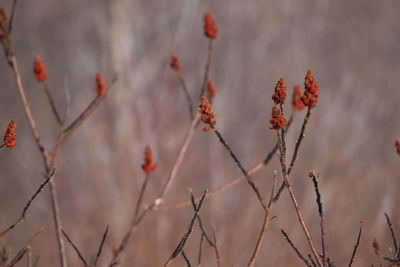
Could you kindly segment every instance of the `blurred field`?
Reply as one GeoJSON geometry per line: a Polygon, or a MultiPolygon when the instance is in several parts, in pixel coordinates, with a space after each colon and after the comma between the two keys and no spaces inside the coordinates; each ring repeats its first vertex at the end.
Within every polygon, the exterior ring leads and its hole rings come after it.
{"type": "MultiPolygon", "coordinates": [[[[394,140],[400,137],[400,25],[399,18],[400,2],[395,0],[279,1],[263,0],[185,1],[172,0],[166,1],[128,0],[110,1],[61,1],[19,1],[13,39],[28,97],[45,144],[49,146],[56,140],[57,126],[42,88],[34,79],[32,68],[34,56],[40,54],[46,63],[49,74],[49,85],[60,108],[65,109],[65,88],[71,90],[71,117],[78,115],[94,96],[94,75],[100,70],[109,83],[116,72],[119,79],[109,96],[60,151],[55,179],[59,193],[61,214],[64,228],[88,257],[95,252],[106,224],[111,225],[100,267],[109,262],[112,248],[126,231],[140,185],[144,178],[141,168],[144,146],[152,145],[158,166],[151,178],[145,202],[149,203],[158,193],[172,166],[190,123],[186,104],[176,76],[169,67],[170,54],[177,54],[181,59],[184,75],[193,98],[198,97],[207,51],[207,40],[203,37],[202,20],[204,11],[212,12],[221,33],[214,44],[214,57],[210,75],[219,91],[214,103],[218,127],[243,163],[248,168],[264,158],[277,141],[268,124],[272,104],[271,97],[275,83],[282,75],[290,88],[295,84],[302,84],[307,69],[312,69],[320,87],[319,105],[313,112],[293,175],[294,186],[301,208],[315,240],[319,237],[319,222],[312,184],[307,177],[308,170],[317,169],[321,174],[320,185],[326,210],[327,251],[339,267],[348,263],[361,220],[364,232],[354,266],[369,266],[377,262],[371,245],[374,237],[381,243],[383,254],[389,254],[389,234],[383,213],[390,214],[396,229],[400,231],[399,158],[395,153],[394,140]]],[[[18,146],[10,151],[0,150],[0,229],[5,228],[18,217],[23,206],[42,180],[42,162],[20,104],[12,74],[2,55],[0,62],[0,127],[4,130],[10,118],[17,121],[18,146]]],[[[205,201],[202,213],[207,229],[215,228],[224,266],[245,266],[254,248],[262,223],[263,213],[248,185],[244,183],[205,201]]],[[[197,131],[176,181],[168,194],[166,204],[189,200],[189,187],[198,195],[206,188],[212,189],[241,174],[213,134],[197,131]]],[[[192,209],[185,208],[171,211],[154,211],[144,220],[121,258],[123,266],[160,266],[171,254],[192,216],[192,209]]],[[[303,252],[308,248],[286,191],[272,212],[278,217],[272,221],[257,266],[300,266],[300,262],[278,230],[284,228],[303,252]]],[[[39,266],[58,266],[58,261],[48,189],[33,204],[29,219],[7,237],[7,243],[17,250],[34,230],[43,225],[47,228],[33,244],[33,253],[40,256],[39,266]]],[[[254,177],[265,195],[270,191],[274,170],[281,168],[277,157],[254,177]]],[[[287,137],[289,156],[293,149],[304,114],[298,114],[287,137]]],[[[185,251],[195,261],[198,249],[199,232],[194,232],[185,251]]],[[[203,266],[215,266],[213,250],[206,248],[203,266]]],[[[67,245],[70,266],[79,266],[78,258],[67,245]]],[[[172,266],[186,266],[180,257],[172,266]]],[[[11,1],[3,0],[0,5],[8,8],[11,1]]]]}

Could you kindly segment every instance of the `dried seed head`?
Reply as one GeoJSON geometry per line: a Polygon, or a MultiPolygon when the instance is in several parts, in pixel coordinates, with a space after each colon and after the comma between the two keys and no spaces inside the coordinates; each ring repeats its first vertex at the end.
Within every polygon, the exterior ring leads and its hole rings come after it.
{"type": "Polygon", "coordinates": [[[284,104],[286,97],[286,90],[287,88],[284,82],[284,80],[285,79],[281,78],[280,79],[277,83],[275,87],[275,92],[272,97],[272,98],[276,105],[277,104],[284,104]]]}
{"type": "Polygon", "coordinates": [[[178,57],[174,55],[171,58],[170,66],[174,71],[179,72],[181,69],[181,65],[178,57]]]}
{"type": "Polygon", "coordinates": [[[3,8],[0,8],[0,31],[4,34],[8,33],[7,32],[8,24],[8,19],[6,14],[3,8]]]}
{"type": "Polygon", "coordinates": [[[396,139],[395,145],[397,154],[400,156],[400,139],[398,139],[397,141],[396,139]]]}
{"type": "Polygon", "coordinates": [[[9,124],[5,133],[3,141],[7,148],[11,149],[12,148],[16,145],[16,135],[14,132],[16,128],[16,124],[14,120],[11,120],[9,124]]]}
{"type": "Polygon", "coordinates": [[[98,96],[101,97],[106,95],[107,91],[106,84],[103,75],[101,73],[97,73],[96,76],[96,91],[98,96]]]}
{"type": "Polygon", "coordinates": [[[142,166],[143,171],[147,174],[151,173],[156,167],[156,165],[153,160],[153,157],[151,148],[148,146],[146,146],[144,152],[144,163],[142,166]]]}
{"type": "Polygon", "coordinates": [[[281,110],[274,105],[272,109],[272,119],[269,121],[271,125],[270,129],[276,130],[285,128],[286,126],[286,120],[281,110]]]}
{"type": "Polygon", "coordinates": [[[212,81],[208,81],[207,86],[207,97],[210,102],[211,102],[213,98],[214,98],[218,91],[217,90],[213,82],[212,81]]]}
{"type": "Polygon", "coordinates": [[[40,56],[36,56],[34,62],[34,70],[35,76],[38,82],[44,82],[47,78],[47,73],[45,65],[43,61],[40,56]]]}
{"type": "Polygon", "coordinates": [[[372,246],[374,250],[374,252],[378,257],[380,253],[380,247],[378,242],[375,238],[372,243],[372,246]]]}
{"type": "Polygon", "coordinates": [[[299,111],[303,110],[305,106],[301,98],[302,98],[302,94],[300,85],[295,85],[293,89],[292,104],[292,105],[294,109],[299,111]]]}
{"type": "Polygon", "coordinates": [[[217,25],[216,24],[212,16],[209,12],[206,12],[204,15],[204,32],[206,37],[211,39],[215,39],[217,37],[218,33],[217,25]]]}
{"type": "Polygon", "coordinates": [[[311,71],[309,70],[308,70],[306,75],[304,84],[305,90],[303,97],[302,95],[302,100],[304,104],[310,108],[314,108],[316,106],[318,98],[318,86],[316,81],[311,71]]]}
{"type": "Polygon", "coordinates": [[[216,123],[215,117],[215,113],[213,112],[211,104],[208,102],[207,98],[203,97],[201,97],[198,111],[201,115],[201,120],[209,126],[204,127],[203,130],[204,131],[208,131],[212,129],[216,123]]]}

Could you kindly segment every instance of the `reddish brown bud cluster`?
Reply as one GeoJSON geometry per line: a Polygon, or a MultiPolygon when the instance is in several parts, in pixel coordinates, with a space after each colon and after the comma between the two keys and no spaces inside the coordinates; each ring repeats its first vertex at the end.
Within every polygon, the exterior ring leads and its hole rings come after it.
{"type": "Polygon", "coordinates": [[[271,125],[271,129],[275,130],[282,129],[286,127],[286,118],[285,118],[283,113],[282,112],[277,106],[273,106],[272,111],[272,119],[269,121],[271,125]]]}
{"type": "Polygon", "coordinates": [[[0,32],[1,32],[0,36],[0,40],[4,39],[6,37],[8,29],[8,19],[6,14],[3,8],[0,8],[0,32]]]}
{"type": "Polygon", "coordinates": [[[304,82],[305,90],[303,97],[302,95],[302,100],[304,104],[310,108],[314,108],[316,106],[318,98],[318,86],[316,81],[311,71],[309,70],[308,69],[305,79],[305,84],[304,82]]]}
{"type": "Polygon", "coordinates": [[[201,115],[201,120],[205,123],[209,125],[205,127],[204,126],[203,131],[207,131],[211,130],[216,123],[215,117],[215,113],[213,112],[211,104],[209,104],[208,100],[204,97],[205,96],[201,97],[198,111],[201,115]]]}
{"type": "Polygon", "coordinates": [[[396,140],[395,145],[397,154],[400,156],[400,139],[398,140],[396,140]]]}
{"type": "Polygon", "coordinates": [[[218,91],[217,90],[213,82],[212,81],[208,81],[207,86],[207,97],[209,101],[213,101],[212,100],[216,95],[218,91]]]}
{"type": "Polygon", "coordinates": [[[156,167],[156,165],[153,160],[153,157],[151,148],[148,146],[147,145],[144,151],[144,163],[142,166],[143,171],[147,174],[151,173],[156,167]]]}
{"type": "Polygon", "coordinates": [[[11,120],[9,124],[5,133],[3,141],[4,141],[4,145],[6,145],[9,149],[13,148],[16,144],[16,135],[14,132],[16,128],[16,124],[14,120],[11,120]]]}
{"type": "Polygon", "coordinates": [[[96,76],[96,91],[98,96],[101,97],[106,95],[107,91],[106,84],[103,75],[101,73],[97,73],[96,76]]]}
{"type": "Polygon", "coordinates": [[[178,57],[174,55],[171,58],[170,66],[174,71],[179,72],[181,69],[181,65],[178,57]]]}
{"type": "Polygon", "coordinates": [[[36,56],[34,62],[34,70],[35,76],[38,82],[44,82],[47,78],[47,73],[45,65],[43,61],[40,56],[36,56]]]}
{"type": "Polygon", "coordinates": [[[209,12],[206,12],[204,15],[204,32],[206,37],[211,39],[215,39],[217,37],[218,33],[217,25],[216,24],[213,18],[209,12]]]}
{"type": "Polygon", "coordinates": [[[272,97],[272,98],[276,105],[277,104],[284,104],[286,97],[286,90],[287,88],[284,82],[284,80],[285,79],[281,78],[280,79],[277,83],[275,87],[275,92],[272,97]]]}
{"type": "Polygon", "coordinates": [[[300,85],[295,85],[293,89],[292,104],[292,105],[294,109],[299,111],[303,110],[305,106],[302,100],[302,94],[300,85]]]}

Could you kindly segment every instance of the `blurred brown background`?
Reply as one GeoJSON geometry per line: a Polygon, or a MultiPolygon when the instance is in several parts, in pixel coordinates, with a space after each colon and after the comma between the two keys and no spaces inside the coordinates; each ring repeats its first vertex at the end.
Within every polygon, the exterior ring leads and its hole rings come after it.
{"type": "MultiPolygon", "coordinates": [[[[282,75],[289,87],[302,82],[307,69],[312,69],[320,87],[320,101],[313,113],[293,176],[295,192],[316,243],[319,236],[319,223],[312,184],[306,177],[310,168],[321,172],[320,185],[326,210],[326,229],[328,252],[338,267],[348,263],[361,220],[364,232],[354,266],[366,266],[377,262],[371,246],[373,238],[377,238],[385,255],[389,255],[390,240],[383,213],[388,212],[400,232],[399,185],[399,157],[395,154],[394,141],[400,137],[400,75],[400,2],[396,0],[342,0],[254,1],[232,0],[217,1],[79,0],[59,1],[19,1],[13,39],[25,86],[43,141],[48,147],[54,143],[58,128],[41,87],[33,78],[33,56],[40,54],[46,63],[49,75],[48,83],[60,109],[65,110],[65,89],[71,92],[71,119],[78,115],[94,96],[94,74],[100,70],[109,83],[116,72],[119,80],[106,100],[62,148],[58,159],[56,180],[63,226],[88,258],[95,252],[106,224],[110,224],[110,233],[101,262],[109,262],[112,247],[117,244],[128,226],[140,184],[144,178],[141,168],[144,146],[152,145],[158,166],[151,178],[145,202],[149,203],[159,191],[173,163],[189,126],[187,107],[176,76],[169,67],[170,54],[175,53],[181,58],[183,73],[193,97],[198,96],[206,58],[207,41],[203,34],[203,13],[211,10],[221,32],[214,44],[214,58],[210,76],[219,90],[214,106],[217,116],[217,126],[245,166],[249,167],[262,160],[275,143],[276,137],[267,124],[272,104],[271,97],[275,83],[282,75]]],[[[42,162],[23,112],[12,74],[2,55],[0,62],[0,126],[4,131],[10,118],[17,121],[17,147],[10,151],[0,150],[0,229],[5,228],[18,217],[23,206],[42,180],[42,162]]],[[[202,212],[207,229],[215,228],[224,266],[244,266],[250,257],[262,223],[263,213],[248,185],[243,183],[206,201],[202,212]]],[[[188,187],[198,194],[205,188],[214,188],[241,174],[213,134],[197,131],[176,181],[165,201],[171,203],[189,199],[188,187]]],[[[192,210],[187,208],[164,212],[153,212],[143,221],[123,255],[121,266],[160,266],[175,248],[192,215],[192,210]]],[[[279,228],[284,228],[304,253],[308,248],[286,191],[273,212],[277,217],[271,224],[257,266],[297,266],[302,264],[280,234],[279,228]]],[[[29,219],[8,236],[6,242],[16,251],[40,225],[47,229],[33,243],[33,253],[40,256],[39,266],[58,266],[49,192],[45,190],[33,205],[29,219]]],[[[271,188],[274,168],[280,170],[276,156],[270,165],[253,177],[266,196],[271,188]]],[[[288,137],[288,151],[292,151],[304,114],[297,116],[288,137]]],[[[199,235],[197,229],[189,241],[186,253],[196,263],[199,235]]],[[[215,266],[213,250],[206,248],[203,266],[215,266]]],[[[78,258],[67,245],[70,266],[79,266],[78,258]]],[[[2,0],[0,5],[8,10],[12,0],[2,0]]],[[[185,266],[180,257],[172,266],[185,266]]]]}

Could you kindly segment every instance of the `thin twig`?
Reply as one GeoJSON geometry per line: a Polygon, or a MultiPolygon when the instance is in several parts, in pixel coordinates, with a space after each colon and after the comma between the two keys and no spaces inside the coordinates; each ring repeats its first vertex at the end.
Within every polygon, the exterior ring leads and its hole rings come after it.
{"type": "Polygon", "coordinates": [[[57,110],[54,100],[46,83],[43,83],[44,90],[45,92],[50,105],[52,112],[56,119],[58,124],[61,125],[63,125],[63,121],[60,116],[58,111],[57,110]]]}
{"type": "MultiPolygon", "coordinates": [[[[298,152],[303,139],[305,135],[305,130],[308,122],[311,115],[311,109],[309,108],[308,107],[306,115],[303,122],[300,134],[296,143],[294,153],[292,157],[290,165],[288,170],[287,171],[287,175],[290,176],[297,158],[298,152]]],[[[280,186],[278,191],[273,200],[273,202],[276,202],[280,197],[285,187],[285,182],[282,182],[280,186]]]]}
{"type": "Polygon", "coordinates": [[[283,178],[284,176],[284,181],[289,192],[291,199],[296,211],[298,218],[298,220],[303,230],[313,255],[318,266],[323,266],[321,262],[318,254],[316,250],[307,227],[306,228],[305,222],[299,207],[297,200],[295,196],[289,180],[289,176],[286,172],[286,167],[284,155],[285,155],[283,150],[284,148],[285,141],[284,137],[278,129],[277,133],[278,137],[278,140],[280,140],[279,151],[280,149],[280,154],[279,158],[281,163],[283,178]]]}
{"type": "Polygon", "coordinates": [[[204,235],[204,233],[202,233],[200,237],[199,251],[198,256],[198,266],[201,266],[202,256],[202,252],[203,242],[205,238],[204,235]]]}
{"type": "Polygon", "coordinates": [[[312,267],[312,266],[307,260],[301,253],[288,236],[286,232],[282,229],[281,228],[281,232],[284,236],[286,240],[292,248],[295,251],[297,255],[308,267],[312,267]]]}
{"type": "Polygon", "coordinates": [[[249,262],[247,266],[249,267],[253,267],[255,264],[260,251],[263,244],[264,237],[267,231],[269,224],[270,220],[269,216],[272,206],[272,197],[273,199],[275,189],[277,176],[276,171],[274,174],[274,181],[269,202],[267,208],[265,212],[263,223],[260,233],[257,240],[256,246],[251,257],[249,262]]]}
{"type": "MultiPolygon", "coordinates": [[[[202,240],[205,239],[209,245],[213,248],[215,253],[217,265],[219,267],[221,266],[221,262],[218,248],[216,242],[215,231],[214,234],[214,240],[211,240],[211,239],[208,235],[203,224],[200,214],[197,217],[197,222],[198,220],[199,227],[202,233],[201,237],[201,241],[199,254],[199,258],[198,262],[200,267],[201,259],[201,250],[202,240]]],[[[193,198],[192,196],[191,201],[194,211],[196,211],[197,207],[194,196],[193,198]]]]}
{"type": "Polygon", "coordinates": [[[318,206],[318,210],[320,218],[321,241],[322,253],[322,260],[323,266],[325,266],[327,255],[327,253],[325,243],[325,238],[324,223],[324,219],[323,204],[321,199],[321,195],[319,189],[318,182],[314,174],[312,176],[312,180],[314,185],[314,189],[316,194],[316,201],[318,206]]]}
{"type": "Polygon", "coordinates": [[[49,183],[53,176],[55,172],[55,169],[53,169],[53,170],[48,177],[38,188],[28,201],[26,205],[25,205],[21,214],[18,220],[10,226],[5,230],[0,233],[0,239],[2,238],[14,228],[19,224],[23,222],[26,218],[26,213],[34,200],[48,183],[49,183]]]}
{"type": "Polygon", "coordinates": [[[27,248],[31,245],[32,241],[44,230],[44,227],[40,227],[31,238],[9,263],[8,262],[7,267],[11,267],[15,265],[18,261],[22,259],[23,255],[27,252],[27,248]]]}
{"type": "Polygon", "coordinates": [[[393,239],[394,251],[394,255],[397,259],[397,255],[399,250],[398,244],[394,231],[392,224],[390,220],[390,218],[386,212],[384,214],[386,218],[386,221],[388,225],[391,235],[392,239],[393,239]]]}
{"type": "Polygon", "coordinates": [[[11,13],[8,27],[8,35],[11,35],[13,24],[15,16],[17,3],[17,0],[13,0],[11,13]]]}
{"type": "Polygon", "coordinates": [[[83,266],[89,267],[89,266],[86,261],[85,259],[78,248],[73,242],[66,232],[62,229],[61,230],[63,234],[67,240],[68,242],[75,251],[78,256],[83,264],[85,265],[83,266]]]}
{"type": "MultiPolygon", "coordinates": [[[[241,175],[224,184],[219,186],[214,189],[209,191],[207,195],[207,199],[208,198],[212,197],[236,185],[245,180],[245,175],[241,175]]],[[[269,163],[277,151],[279,143],[277,142],[276,144],[264,159],[264,160],[256,164],[250,169],[249,169],[247,174],[252,175],[258,172],[264,167],[269,164],[269,163]]],[[[167,205],[161,205],[156,207],[156,210],[163,211],[176,209],[183,208],[191,206],[191,201],[183,201],[167,205]]],[[[289,118],[287,129],[288,129],[291,124],[293,120],[293,115],[289,118]]],[[[199,202],[199,197],[195,200],[199,202]]],[[[288,133],[286,129],[285,133],[288,133]]]]}
{"type": "Polygon", "coordinates": [[[202,85],[201,87],[199,99],[203,96],[204,96],[207,82],[208,80],[209,73],[212,60],[213,39],[210,39],[208,45],[208,50],[207,61],[205,67],[204,75],[202,85]]]}
{"type": "Polygon", "coordinates": [[[188,90],[187,86],[183,77],[181,73],[182,72],[177,72],[178,77],[184,94],[187,102],[189,113],[191,120],[193,120],[195,115],[195,112],[193,102],[188,90]]]}
{"type": "MultiPolygon", "coordinates": [[[[183,236],[180,241],[178,245],[163,266],[165,267],[169,266],[169,265],[172,261],[174,259],[181,253],[189,237],[193,230],[193,226],[197,217],[198,217],[200,209],[201,209],[205,198],[207,193],[207,190],[205,190],[200,201],[195,210],[195,213],[192,219],[189,224],[187,231],[183,236]]],[[[192,199],[194,199],[194,195],[191,195],[192,199]]]]}
{"type": "Polygon", "coordinates": [[[188,267],[192,267],[192,266],[189,259],[184,251],[183,249],[181,254],[184,259],[188,267]]]}
{"type": "Polygon", "coordinates": [[[147,186],[149,178],[149,176],[147,173],[146,176],[142,184],[139,194],[138,198],[134,212],[134,218],[136,218],[138,216],[140,209],[144,196],[147,186]]]}
{"type": "Polygon", "coordinates": [[[163,200],[163,198],[170,187],[177,174],[178,171],[184,159],[186,152],[194,134],[197,122],[201,119],[200,118],[199,113],[192,122],[188,132],[182,145],[178,154],[178,156],[167,179],[162,188],[158,198],[155,201],[157,207],[163,200]]]}
{"type": "Polygon", "coordinates": [[[251,187],[255,193],[261,205],[264,209],[265,210],[267,209],[267,205],[266,205],[262,196],[258,188],[253,181],[253,180],[243,166],[231,149],[227,142],[224,139],[219,131],[213,127],[212,127],[219,140],[224,146],[245,177],[246,177],[248,183],[251,187]]]}
{"type": "MultiPolygon", "coordinates": [[[[90,115],[96,108],[105,98],[105,96],[99,96],[97,95],[89,104],[77,118],[68,126],[63,130],[63,136],[59,142],[58,143],[55,149],[61,146],[71,135],[90,115]]],[[[111,90],[113,86],[116,82],[118,77],[114,76],[107,90],[111,90]]]]}
{"type": "Polygon", "coordinates": [[[362,230],[361,225],[360,227],[357,239],[355,244],[354,247],[350,261],[348,267],[351,267],[352,263],[353,263],[354,259],[355,256],[360,243],[361,233],[362,235],[362,230]]]}
{"type": "Polygon", "coordinates": [[[28,251],[27,263],[27,267],[32,267],[32,250],[31,246],[29,246],[27,247],[28,251]]]}
{"type": "Polygon", "coordinates": [[[93,266],[96,267],[98,260],[102,252],[102,249],[104,245],[108,232],[109,228],[108,224],[104,233],[97,252],[94,262],[93,266]]]}

